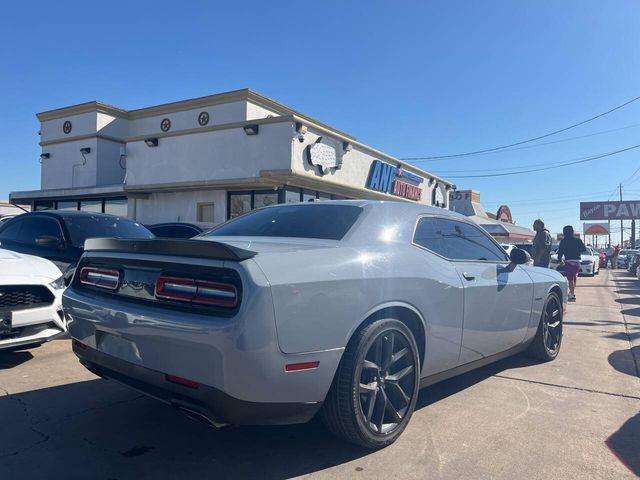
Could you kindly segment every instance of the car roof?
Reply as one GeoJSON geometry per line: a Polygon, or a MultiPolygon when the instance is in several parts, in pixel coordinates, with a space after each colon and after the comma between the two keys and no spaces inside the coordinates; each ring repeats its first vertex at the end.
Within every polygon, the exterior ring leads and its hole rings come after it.
{"type": "Polygon", "coordinates": [[[162,223],[144,225],[148,228],[152,228],[168,226],[183,226],[194,227],[203,229],[211,228],[219,224],[211,222],[166,222],[162,223]]]}
{"type": "Polygon", "coordinates": [[[60,219],[70,218],[87,217],[94,217],[96,216],[108,218],[128,218],[126,217],[120,217],[113,215],[95,212],[81,211],[76,211],[68,210],[70,211],[58,210],[44,210],[40,211],[31,212],[20,215],[20,217],[25,218],[32,216],[45,216],[52,217],[60,219]]]}
{"type": "Polygon", "coordinates": [[[374,209],[388,207],[398,210],[398,214],[405,212],[410,215],[421,214],[430,214],[444,216],[448,216],[474,224],[473,220],[466,216],[450,210],[419,203],[399,200],[321,200],[305,202],[296,202],[284,204],[274,204],[263,208],[273,208],[297,205],[319,206],[326,205],[348,205],[374,209]]]}

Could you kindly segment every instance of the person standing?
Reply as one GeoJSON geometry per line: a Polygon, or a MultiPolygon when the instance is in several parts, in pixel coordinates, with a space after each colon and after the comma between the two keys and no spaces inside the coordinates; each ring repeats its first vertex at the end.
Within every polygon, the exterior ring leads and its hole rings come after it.
{"type": "Polygon", "coordinates": [[[533,224],[533,228],[536,234],[533,240],[532,249],[532,257],[534,262],[534,266],[549,268],[550,259],[552,244],[552,238],[549,231],[545,227],[544,222],[540,219],[536,219],[533,224]]]}
{"type": "Polygon", "coordinates": [[[563,228],[563,238],[560,243],[557,254],[558,261],[561,266],[563,255],[565,260],[565,272],[569,285],[568,301],[576,301],[575,289],[580,268],[581,253],[585,251],[586,247],[581,239],[574,236],[574,230],[572,226],[568,225],[563,228]]]}
{"type": "Polygon", "coordinates": [[[608,245],[607,243],[607,247],[605,251],[606,259],[605,264],[606,268],[609,268],[609,264],[610,262],[613,269],[613,256],[614,250],[609,243],[608,245]]]}
{"type": "Polygon", "coordinates": [[[618,267],[618,257],[620,253],[620,249],[621,250],[619,245],[616,245],[613,251],[612,260],[612,267],[613,269],[617,269],[618,267]]]}

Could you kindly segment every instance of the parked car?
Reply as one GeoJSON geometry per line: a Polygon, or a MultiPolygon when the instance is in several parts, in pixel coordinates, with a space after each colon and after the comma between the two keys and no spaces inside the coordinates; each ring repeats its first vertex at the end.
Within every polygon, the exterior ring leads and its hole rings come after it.
{"type": "Polygon", "coordinates": [[[168,223],[164,223],[151,225],[147,225],[146,228],[152,232],[156,237],[169,238],[180,238],[184,239],[191,238],[211,229],[217,225],[216,223],[198,222],[170,222],[168,223]]]}
{"type": "Polygon", "coordinates": [[[193,240],[88,240],[75,277],[62,298],[69,319],[74,351],[84,366],[101,377],[114,379],[167,403],[208,425],[305,423],[319,411],[328,427],[342,438],[366,447],[377,448],[391,444],[404,430],[414,410],[419,388],[527,349],[543,361],[556,359],[561,345],[567,283],[556,271],[526,266],[529,254],[517,248],[508,256],[494,239],[465,216],[441,209],[402,202],[330,201],[268,206],[240,216],[193,240]]]}
{"type": "MultiPolygon", "coordinates": [[[[598,254],[594,253],[591,247],[586,247],[586,249],[581,255],[579,276],[593,276],[599,274],[600,268],[600,259],[598,254]]],[[[557,251],[551,255],[550,268],[558,271],[564,274],[564,262],[562,265],[558,264],[557,251]]]]}
{"type": "MultiPolygon", "coordinates": [[[[509,256],[510,254],[514,249],[519,248],[526,251],[530,256],[532,249],[532,245],[530,244],[500,244],[500,245],[505,251],[509,256]]],[[[533,265],[533,261],[534,260],[529,257],[527,264],[529,265],[533,265]]]]}
{"type": "Polygon", "coordinates": [[[636,275],[637,274],[638,266],[640,263],[640,253],[636,253],[634,254],[633,254],[631,259],[629,263],[628,270],[632,275],[636,275]]]}
{"type": "Polygon", "coordinates": [[[97,213],[77,211],[43,211],[22,214],[0,226],[0,248],[38,256],[49,259],[63,271],[67,282],[73,274],[75,264],[82,254],[86,238],[101,237],[132,238],[147,239],[153,238],[153,234],[140,224],[123,217],[97,213]]]}
{"type": "Polygon", "coordinates": [[[624,249],[619,252],[617,263],[617,268],[627,269],[632,255],[639,252],[639,250],[628,249],[624,249]]]}
{"type": "Polygon", "coordinates": [[[42,258],[0,249],[0,268],[2,272],[0,276],[0,350],[4,349],[37,345],[62,335],[66,332],[66,324],[62,312],[61,301],[64,282],[60,270],[51,262],[42,258]]]}

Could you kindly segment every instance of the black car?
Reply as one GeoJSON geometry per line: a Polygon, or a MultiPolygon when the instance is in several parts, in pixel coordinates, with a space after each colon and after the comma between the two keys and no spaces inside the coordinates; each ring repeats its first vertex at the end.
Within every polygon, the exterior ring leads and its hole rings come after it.
{"type": "Polygon", "coordinates": [[[87,238],[104,237],[129,238],[140,238],[145,239],[154,238],[153,234],[142,225],[126,218],[106,214],[78,211],[39,211],[20,215],[0,224],[0,248],[11,250],[18,252],[47,258],[57,265],[65,274],[65,279],[73,273],[73,267],[83,252],[84,243],[87,238]]]}
{"type": "Polygon", "coordinates": [[[146,226],[156,237],[186,239],[191,238],[204,232],[209,230],[218,224],[213,223],[199,222],[170,222],[168,223],[164,223],[146,226]]]}

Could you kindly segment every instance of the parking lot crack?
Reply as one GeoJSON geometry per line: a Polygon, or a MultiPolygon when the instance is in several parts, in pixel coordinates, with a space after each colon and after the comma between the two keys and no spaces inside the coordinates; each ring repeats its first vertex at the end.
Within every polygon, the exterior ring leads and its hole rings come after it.
{"type": "Polygon", "coordinates": [[[505,375],[494,375],[494,377],[503,379],[516,381],[547,386],[552,387],[578,391],[589,393],[599,394],[611,396],[615,397],[626,398],[636,400],[640,400],[640,397],[631,395],[609,392],[592,389],[587,388],[563,385],[556,384],[552,383],[533,380],[524,379],[505,375]]]}

